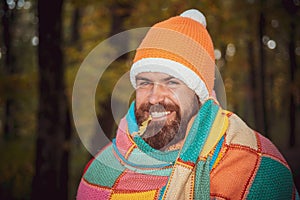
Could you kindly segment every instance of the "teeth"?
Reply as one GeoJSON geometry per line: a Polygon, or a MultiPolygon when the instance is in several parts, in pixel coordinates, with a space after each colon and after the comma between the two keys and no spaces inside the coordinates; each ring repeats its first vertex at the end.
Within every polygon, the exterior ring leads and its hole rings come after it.
{"type": "Polygon", "coordinates": [[[167,111],[165,112],[152,112],[151,115],[152,118],[156,118],[163,117],[171,113],[169,112],[171,111],[167,111]]]}

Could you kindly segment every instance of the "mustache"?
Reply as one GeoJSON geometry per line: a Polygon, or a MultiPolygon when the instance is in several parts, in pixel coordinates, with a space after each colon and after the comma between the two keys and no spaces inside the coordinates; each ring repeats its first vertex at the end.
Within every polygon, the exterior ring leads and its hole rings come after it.
{"type": "Polygon", "coordinates": [[[146,112],[159,112],[170,111],[174,111],[178,112],[179,110],[179,106],[175,104],[157,103],[159,104],[151,104],[149,102],[142,104],[138,109],[143,111],[146,112]]]}

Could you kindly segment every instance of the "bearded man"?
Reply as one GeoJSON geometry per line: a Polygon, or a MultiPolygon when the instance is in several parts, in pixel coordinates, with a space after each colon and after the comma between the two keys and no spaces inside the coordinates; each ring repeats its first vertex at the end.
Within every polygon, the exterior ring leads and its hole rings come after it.
{"type": "Polygon", "coordinates": [[[98,154],[87,166],[78,189],[77,199],[210,199],[299,199],[288,164],[273,144],[267,139],[247,126],[237,115],[222,109],[214,95],[215,61],[213,44],[210,36],[206,29],[206,20],[202,13],[193,9],[185,12],[180,15],[156,24],[151,28],[137,50],[130,73],[131,82],[136,91],[136,99],[131,105],[126,116],[121,121],[115,139],[103,149],[98,154]]]}

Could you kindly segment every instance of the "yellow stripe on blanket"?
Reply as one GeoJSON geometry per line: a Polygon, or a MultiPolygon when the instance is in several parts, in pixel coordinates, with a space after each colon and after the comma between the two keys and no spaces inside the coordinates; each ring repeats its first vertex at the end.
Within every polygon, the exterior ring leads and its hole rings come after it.
{"type": "Polygon", "coordinates": [[[135,200],[151,200],[155,199],[157,191],[156,190],[152,190],[150,191],[139,192],[127,193],[113,193],[110,199],[113,200],[122,200],[126,199],[135,200]]]}
{"type": "Polygon", "coordinates": [[[220,140],[221,138],[225,133],[228,127],[228,121],[227,113],[229,113],[230,112],[220,109],[218,112],[216,117],[209,135],[200,154],[200,157],[207,157],[207,156],[209,153],[215,146],[220,140]]]}

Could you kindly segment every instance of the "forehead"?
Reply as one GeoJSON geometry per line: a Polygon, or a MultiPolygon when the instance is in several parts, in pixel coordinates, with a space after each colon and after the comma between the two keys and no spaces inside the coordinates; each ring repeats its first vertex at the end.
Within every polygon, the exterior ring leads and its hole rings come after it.
{"type": "Polygon", "coordinates": [[[145,79],[153,81],[165,81],[169,80],[173,79],[171,80],[176,80],[182,83],[184,83],[179,79],[174,77],[168,74],[159,72],[141,72],[143,73],[139,73],[136,77],[136,80],[141,80],[145,79]]]}

